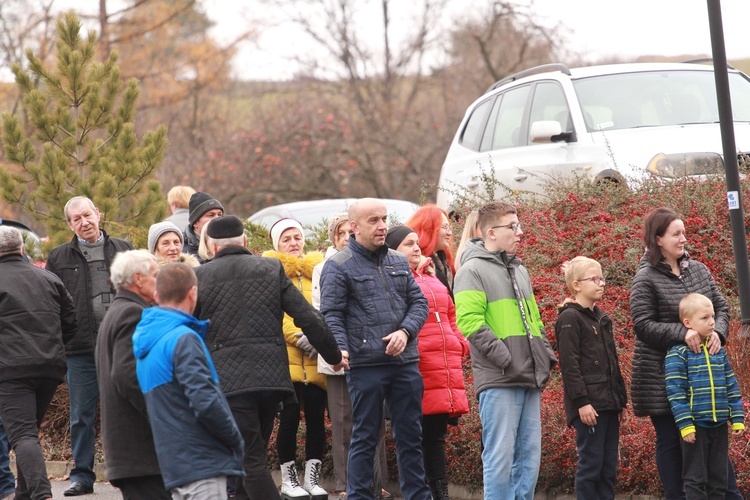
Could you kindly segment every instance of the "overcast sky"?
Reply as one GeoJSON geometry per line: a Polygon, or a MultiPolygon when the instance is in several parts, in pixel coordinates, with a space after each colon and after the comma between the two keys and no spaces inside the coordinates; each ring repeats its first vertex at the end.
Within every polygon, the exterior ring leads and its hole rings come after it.
{"type": "MultiPolygon", "coordinates": [[[[534,9],[540,22],[550,25],[560,23],[569,29],[566,36],[568,48],[592,60],[608,56],[636,57],[642,55],[711,55],[710,36],[706,0],[534,0],[534,9]]],[[[261,79],[289,79],[297,69],[287,58],[308,47],[291,27],[281,25],[264,31],[257,46],[248,44],[242,48],[236,63],[237,76],[261,79]]],[[[246,28],[259,7],[256,0],[203,0],[208,15],[217,22],[213,35],[220,39],[227,39],[246,28]]],[[[722,5],[726,50],[729,59],[750,57],[747,25],[750,20],[750,0],[722,0],[722,5]]],[[[464,15],[467,4],[484,4],[483,0],[452,0],[444,21],[449,24],[464,15]]],[[[412,0],[402,0],[393,4],[405,8],[412,0]]],[[[378,23],[372,22],[373,36],[377,36],[378,23]]],[[[519,4],[528,4],[531,0],[515,0],[519,4]]],[[[265,16],[273,19],[273,12],[265,16]]]]}

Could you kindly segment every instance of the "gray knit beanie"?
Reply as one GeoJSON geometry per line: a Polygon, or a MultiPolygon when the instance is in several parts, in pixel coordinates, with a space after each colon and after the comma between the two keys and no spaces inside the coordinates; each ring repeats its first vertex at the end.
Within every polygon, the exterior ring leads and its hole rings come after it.
{"type": "Polygon", "coordinates": [[[184,245],[183,234],[175,224],[169,221],[161,221],[163,222],[156,223],[150,226],[148,236],[148,250],[154,255],[159,238],[166,233],[171,232],[176,233],[179,237],[181,245],[184,245]]]}

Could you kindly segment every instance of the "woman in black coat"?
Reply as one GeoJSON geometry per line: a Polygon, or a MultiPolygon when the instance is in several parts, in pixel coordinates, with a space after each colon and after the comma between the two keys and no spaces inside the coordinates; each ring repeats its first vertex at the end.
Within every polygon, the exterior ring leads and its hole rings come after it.
{"type": "MultiPolygon", "coordinates": [[[[647,250],[641,261],[631,288],[630,309],[636,336],[632,370],[631,395],[635,416],[650,416],[656,432],[656,464],[667,499],[684,499],[680,437],[666,394],[664,372],[664,359],[670,346],[684,343],[694,351],[699,353],[700,337],[696,331],[687,328],[679,321],[678,304],[687,293],[700,293],[712,300],[715,313],[715,328],[709,341],[710,353],[716,353],[727,340],[729,329],[728,304],[719,291],[707,267],[702,263],[692,260],[685,250],[686,239],[684,224],[677,213],[667,208],[658,208],[646,217],[643,239],[647,250]]],[[[734,470],[730,462],[727,499],[743,498],[738,491],[734,470]]]]}

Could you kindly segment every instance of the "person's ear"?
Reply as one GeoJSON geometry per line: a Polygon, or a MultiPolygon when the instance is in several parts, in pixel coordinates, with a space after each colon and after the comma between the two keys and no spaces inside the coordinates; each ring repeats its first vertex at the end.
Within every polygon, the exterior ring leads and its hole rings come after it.
{"type": "Polygon", "coordinates": [[[154,294],[154,299],[156,304],[158,304],[160,303],[158,295],[158,293],[155,289],[154,294]]]}
{"type": "Polygon", "coordinates": [[[686,328],[691,329],[691,323],[689,318],[684,318],[682,321],[683,324],[686,328]]]}

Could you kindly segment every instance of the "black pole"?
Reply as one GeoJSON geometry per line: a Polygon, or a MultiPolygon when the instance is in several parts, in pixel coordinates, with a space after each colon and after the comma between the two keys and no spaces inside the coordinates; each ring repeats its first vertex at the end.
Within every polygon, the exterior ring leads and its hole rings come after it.
{"type": "Polygon", "coordinates": [[[736,265],[739,296],[743,330],[745,326],[750,324],[750,263],[748,259],[748,255],[739,172],[729,85],[720,0],[707,0],[715,80],[723,150],[723,156],[726,173],[727,197],[732,234],[733,248],[736,265]]]}

